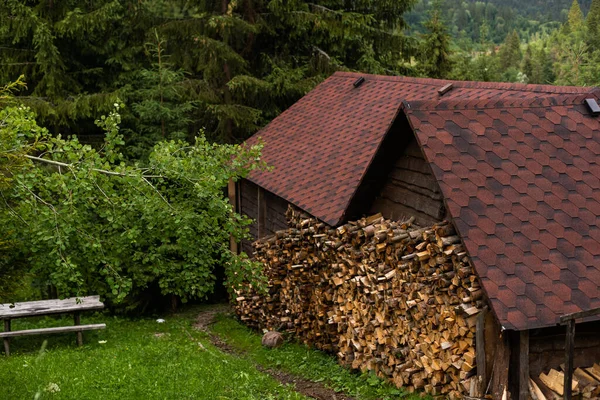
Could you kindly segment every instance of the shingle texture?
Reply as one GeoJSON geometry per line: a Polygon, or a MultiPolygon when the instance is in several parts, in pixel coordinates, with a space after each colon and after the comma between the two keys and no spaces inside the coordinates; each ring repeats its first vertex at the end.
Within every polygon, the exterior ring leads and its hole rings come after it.
{"type": "Polygon", "coordinates": [[[248,179],[333,226],[342,222],[347,208],[398,113],[405,113],[441,188],[449,212],[463,240],[495,312],[504,328],[519,330],[555,325],[560,315],[600,306],[600,127],[598,117],[591,116],[584,104],[585,98],[598,98],[598,89],[472,82],[453,82],[453,89],[440,98],[438,90],[450,81],[336,73],[287,110],[247,142],[252,145],[260,137],[265,144],[262,157],[274,170],[254,172],[248,179]],[[361,76],[367,78],[361,87],[353,88],[353,82],[361,76]]]}
{"type": "Polygon", "coordinates": [[[476,101],[406,102],[403,108],[445,197],[448,209],[461,236],[499,321],[507,329],[523,330],[554,325],[562,314],[600,307],[600,125],[598,117],[591,116],[584,103],[585,98],[598,98],[598,90],[587,89],[591,94],[548,97],[520,100],[513,99],[476,101]]]}
{"type": "MultiPolygon", "coordinates": [[[[428,79],[376,76],[354,73],[338,72],[318,86],[246,142],[250,144],[257,143],[259,136],[265,144],[262,157],[273,169],[269,171],[256,171],[249,176],[250,180],[331,225],[336,225],[344,219],[344,214],[362,179],[404,100],[435,100],[439,98],[438,90],[450,81],[428,79]],[[359,88],[353,88],[353,83],[361,76],[367,78],[359,88]]],[[[469,82],[454,82],[454,88],[442,98],[470,100],[477,104],[483,99],[494,101],[501,99],[510,99],[517,101],[555,94],[582,92],[581,88],[512,84],[469,82]]]]}

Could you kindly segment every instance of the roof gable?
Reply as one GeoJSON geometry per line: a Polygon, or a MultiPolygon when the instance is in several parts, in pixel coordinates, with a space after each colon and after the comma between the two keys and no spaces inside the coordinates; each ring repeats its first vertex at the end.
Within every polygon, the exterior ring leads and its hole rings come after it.
{"type": "Polygon", "coordinates": [[[520,330],[555,325],[560,315],[600,306],[600,162],[600,120],[590,115],[583,102],[586,97],[598,98],[598,89],[588,94],[518,100],[508,99],[489,101],[406,102],[403,107],[443,193],[448,209],[463,240],[497,317],[504,328],[520,330]]]}
{"type": "MultiPolygon", "coordinates": [[[[404,100],[439,100],[438,90],[451,81],[431,79],[381,76],[343,72],[338,72],[331,76],[247,141],[249,145],[261,139],[265,144],[262,154],[263,161],[274,168],[270,171],[255,171],[249,176],[250,180],[331,225],[336,225],[343,221],[348,207],[404,100]],[[356,89],[352,84],[360,77],[365,77],[365,82],[356,89]]],[[[586,89],[580,88],[514,84],[470,82],[453,82],[453,89],[442,98],[478,101],[482,98],[491,99],[531,99],[558,93],[578,93],[586,89]]]]}

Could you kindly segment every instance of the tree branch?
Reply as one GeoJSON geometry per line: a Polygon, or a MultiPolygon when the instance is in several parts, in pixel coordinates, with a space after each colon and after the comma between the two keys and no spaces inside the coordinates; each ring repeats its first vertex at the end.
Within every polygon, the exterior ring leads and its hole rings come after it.
{"type": "Polygon", "coordinates": [[[318,53],[327,59],[327,60],[331,60],[331,57],[324,51],[318,47],[317,46],[313,46],[313,49],[318,53]]]}
{"type": "MultiPolygon", "coordinates": [[[[73,164],[69,164],[52,160],[49,160],[29,155],[23,155],[25,157],[32,160],[57,166],[61,167],[74,168],[73,164]]],[[[90,170],[112,176],[131,177],[137,177],[134,175],[123,173],[105,170],[94,168],[90,170]]],[[[142,178],[146,179],[149,178],[165,178],[160,175],[142,175],[142,178]]]]}

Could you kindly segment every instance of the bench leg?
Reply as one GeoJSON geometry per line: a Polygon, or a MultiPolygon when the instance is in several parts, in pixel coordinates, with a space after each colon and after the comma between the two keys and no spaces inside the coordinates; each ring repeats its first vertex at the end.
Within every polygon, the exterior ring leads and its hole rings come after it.
{"type": "MultiPolygon", "coordinates": [[[[75,334],[77,334],[77,342],[78,346],[82,346],[83,344],[83,335],[82,331],[79,331],[75,334]]],[[[80,314],[79,312],[75,312],[74,315],[74,325],[76,325],[76,326],[81,324],[80,318],[80,314]]]]}
{"type": "MultiPolygon", "coordinates": [[[[4,345],[5,355],[8,356],[10,355],[9,338],[4,338],[4,345]]],[[[9,319],[4,319],[4,331],[6,332],[11,331],[11,320],[9,319]]]]}

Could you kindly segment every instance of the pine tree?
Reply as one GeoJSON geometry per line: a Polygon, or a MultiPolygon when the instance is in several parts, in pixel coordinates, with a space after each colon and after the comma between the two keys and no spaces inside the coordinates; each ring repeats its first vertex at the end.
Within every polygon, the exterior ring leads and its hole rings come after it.
{"type": "Polygon", "coordinates": [[[556,76],[554,71],[552,59],[547,52],[546,49],[542,48],[539,53],[539,63],[542,67],[542,78],[540,83],[548,84],[552,84],[555,82],[556,76]]]}
{"type": "Polygon", "coordinates": [[[442,18],[439,2],[435,2],[431,11],[429,19],[423,24],[428,32],[421,37],[421,69],[425,76],[435,78],[446,78],[452,69],[450,45],[451,39],[446,26],[442,18]]]}
{"type": "Polygon", "coordinates": [[[127,154],[130,158],[145,159],[154,144],[161,140],[193,140],[188,133],[188,127],[191,122],[191,114],[195,108],[194,102],[184,97],[185,76],[183,71],[174,69],[167,53],[167,42],[161,38],[157,30],[154,31],[153,41],[146,44],[146,51],[151,63],[151,68],[144,68],[138,71],[137,77],[131,85],[135,89],[130,97],[133,122],[129,125],[137,127],[135,131],[127,130],[127,154]]]}
{"type": "Polygon", "coordinates": [[[489,37],[490,29],[489,25],[486,20],[484,20],[480,27],[479,32],[479,41],[483,47],[489,44],[489,37]]]}
{"type": "Polygon", "coordinates": [[[127,1],[105,0],[86,2],[79,0],[68,0],[59,2],[40,0],[25,2],[17,0],[7,0],[0,3],[0,58],[4,61],[0,67],[0,80],[9,81],[23,73],[28,84],[28,91],[21,93],[20,100],[33,108],[45,125],[55,128],[60,125],[68,126],[71,133],[85,132],[89,126],[93,126],[93,117],[110,110],[121,92],[111,82],[121,78],[120,71],[133,68],[131,60],[140,49],[133,43],[140,38],[140,23],[132,23],[134,19],[140,17],[135,13],[127,13],[127,1]],[[81,124],[82,119],[87,119],[88,124],[81,124]]]}
{"type": "Polygon", "coordinates": [[[544,71],[546,59],[546,55],[545,50],[543,47],[539,49],[532,48],[532,45],[530,44],[527,49],[526,54],[524,58],[524,63],[523,70],[529,78],[529,83],[542,84],[547,84],[552,82],[547,81],[545,77],[545,71],[544,71]]]}
{"type": "Polygon", "coordinates": [[[576,31],[581,29],[584,23],[584,18],[583,13],[577,0],[573,0],[570,10],[569,9],[567,24],[570,32],[576,31]]]}
{"type": "Polygon", "coordinates": [[[522,55],[521,51],[520,46],[521,45],[519,35],[515,29],[511,34],[507,36],[504,43],[501,48],[499,52],[499,57],[500,67],[505,70],[512,67],[517,68],[521,61],[522,55]]]}
{"type": "Polygon", "coordinates": [[[587,39],[588,45],[592,51],[596,50],[600,50],[600,0],[592,0],[591,6],[589,11],[586,17],[587,39]]]}
{"type": "Polygon", "coordinates": [[[540,83],[535,81],[534,72],[533,56],[532,52],[531,45],[528,45],[524,56],[522,65],[521,69],[523,73],[527,76],[528,82],[533,83],[540,83]]]}
{"type": "MultiPolygon", "coordinates": [[[[294,0],[104,0],[93,1],[67,0],[62,2],[6,0],[0,4],[0,56],[5,62],[0,67],[0,79],[10,81],[24,71],[30,88],[22,100],[35,108],[43,123],[71,133],[79,133],[94,129],[93,117],[107,111],[118,97],[127,104],[136,103],[139,109],[126,108],[132,115],[124,116],[129,131],[145,135],[150,121],[140,119],[140,89],[151,82],[152,72],[177,72],[172,85],[160,86],[154,94],[176,86],[181,102],[194,102],[195,110],[188,115],[190,133],[205,127],[207,136],[222,142],[235,142],[246,138],[336,70],[347,69],[384,74],[416,74],[410,60],[415,54],[415,42],[404,35],[405,23],[402,16],[416,0],[325,0],[317,2],[294,0]],[[155,29],[167,46],[168,68],[161,68],[146,56],[145,44],[152,41],[155,29]],[[67,130],[67,120],[77,121],[67,130]]],[[[162,127],[163,120],[152,122],[162,127]]]]}
{"type": "Polygon", "coordinates": [[[586,44],[582,40],[578,41],[570,42],[568,46],[560,46],[559,50],[557,53],[557,61],[555,64],[556,77],[555,84],[560,85],[567,85],[578,86],[585,85],[585,70],[589,63],[589,55],[586,44]]]}

